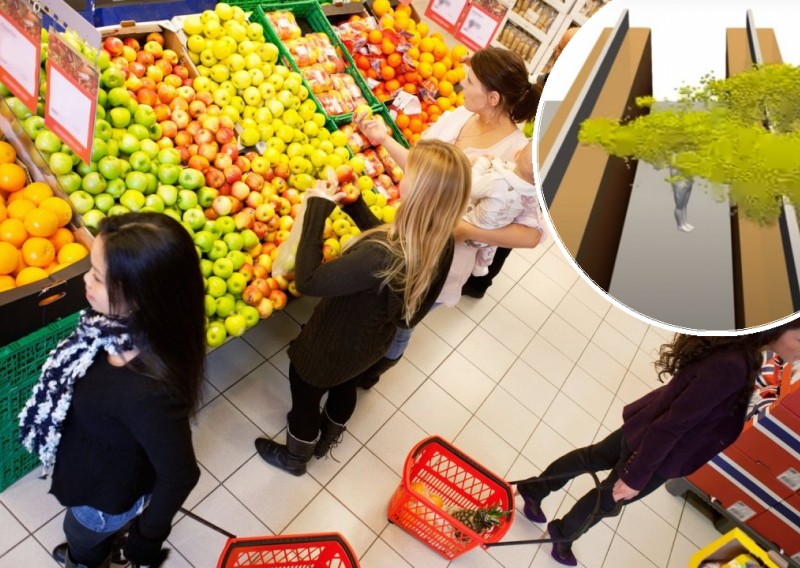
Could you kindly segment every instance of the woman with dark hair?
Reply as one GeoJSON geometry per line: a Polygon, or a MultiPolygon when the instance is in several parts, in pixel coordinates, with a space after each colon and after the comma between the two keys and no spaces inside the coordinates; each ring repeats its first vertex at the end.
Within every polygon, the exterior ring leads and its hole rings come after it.
{"type": "MultiPolygon", "coordinates": [[[[536,523],[547,522],[540,503],[547,495],[564,487],[568,481],[582,472],[612,470],[600,486],[601,509],[593,516],[598,491],[594,489],[581,498],[563,518],[552,521],[547,526],[549,538],[575,540],[602,518],[618,515],[624,505],[645,497],[670,479],[690,475],[735,441],[744,427],[748,402],[763,360],[762,351],[774,351],[782,360],[790,363],[800,357],[800,319],[763,332],[733,337],[677,335],[672,343],[663,345],[655,365],[660,378],[672,377],[668,383],[623,408],[623,426],[600,442],[571,452],[556,460],[542,472],[540,476],[567,475],[556,479],[543,480],[533,477],[517,486],[525,504],[523,512],[527,518],[536,523]]],[[[560,563],[569,566],[578,565],[569,543],[554,543],[552,557],[560,563]]]]}
{"type": "Polygon", "coordinates": [[[37,453],[46,470],[53,468],[51,492],[67,509],[63,527],[68,542],[54,549],[53,557],[70,568],[108,566],[117,535],[130,525],[124,555],[135,566],[160,566],[167,554],[161,548],[170,532],[172,519],[200,477],[192,445],[190,419],[198,407],[205,362],[203,285],[193,241],[179,223],[163,214],[141,213],[105,218],[91,250],[91,269],[84,277],[90,309],[85,311],[75,332],[59,344],[46,361],[32,397],[20,414],[21,440],[28,450],[37,453]]]}

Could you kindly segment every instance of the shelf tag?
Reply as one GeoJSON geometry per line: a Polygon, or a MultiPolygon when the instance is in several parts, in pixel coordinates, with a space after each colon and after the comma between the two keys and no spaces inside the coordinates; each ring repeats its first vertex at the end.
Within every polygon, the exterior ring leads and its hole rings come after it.
{"type": "Polygon", "coordinates": [[[484,6],[472,1],[464,11],[464,16],[455,35],[455,39],[474,51],[482,50],[489,45],[496,34],[507,10],[504,6],[498,3],[492,4],[489,12],[484,6]],[[494,15],[501,11],[499,18],[494,15]]]}
{"type": "Polygon", "coordinates": [[[425,15],[432,19],[441,26],[448,32],[452,33],[455,29],[458,22],[469,0],[431,0],[426,10],[425,15]]]}
{"type": "Polygon", "coordinates": [[[39,90],[41,46],[41,17],[30,8],[24,0],[0,0],[0,80],[32,113],[36,114],[39,90]]]}
{"type": "Polygon", "coordinates": [[[777,478],[795,492],[800,488],[800,472],[793,468],[789,468],[784,472],[780,475],[777,478]]]}
{"type": "Polygon", "coordinates": [[[737,501],[726,509],[734,518],[741,522],[744,522],[749,519],[755,516],[755,511],[751,509],[748,505],[741,501],[737,501]]]}

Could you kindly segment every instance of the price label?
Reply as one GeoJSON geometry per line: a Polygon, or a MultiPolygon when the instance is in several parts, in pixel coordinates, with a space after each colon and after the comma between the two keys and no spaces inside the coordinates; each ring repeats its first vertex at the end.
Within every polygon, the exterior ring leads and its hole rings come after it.
{"type": "Polygon", "coordinates": [[[800,488],[800,472],[793,468],[790,468],[777,477],[777,478],[795,492],[800,488]]]}
{"type": "Polygon", "coordinates": [[[41,19],[21,0],[0,0],[0,80],[32,113],[36,113],[38,99],[41,44],[41,19]]]}
{"type": "Polygon", "coordinates": [[[741,501],[737,501],[726,509],[730,514],[740,522],[744,522],[756,515],[755,514],[755,511],[751,509],[748,505],[741,501]]]}
{"type": "Polygon", "coordinates": [[[465,15],[455,36],[456,39],[474,51],[483,49],[489,45],[497,32],[502,19],[497,19],[491,14],[476,4],[470,4],[465,11],[465,15]]]}
{"type": "Polygon", "coordinates": [[[45,124],[58,136],[87,164],[91,161],[91,153],[94,136],[94,128],[99,86],[99,73],[95,65],[72,47],[53,29],[49,37],[49,43],[47,69],[47,89],[45,111],[45,124]]]}
{"type": "Polygon", "coordinates": [[[425,13],[428,17],[437,23],[451,33],[456,29],[456,26],[469,0],[432,0],[429,5],[425,13]]]}

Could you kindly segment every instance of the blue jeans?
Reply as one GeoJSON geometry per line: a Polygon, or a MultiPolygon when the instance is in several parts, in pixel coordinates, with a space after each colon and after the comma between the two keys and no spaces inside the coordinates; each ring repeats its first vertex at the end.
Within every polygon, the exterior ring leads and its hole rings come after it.
{"type": "MultiPolygon", "coordinates": [[[[394,361],[403,356],[415,328],[397,328],[393,341],[389,349],[385,355],[386,358],[394,361]]],[[[437,302],[433,304],[428,313],[430,313],[442,304],[437,302]]]]}
{"type": "Polygon", "coordinates": [[[112,551],[113,539],[116,534],[135,518],[140,515],[150,502],[150,494],[139,498],[130,510],[121,514],[113,515],[102,512],[89,506],[68,507],[63,526],[72,560],[90,568],[102,564],[112,551]]]}

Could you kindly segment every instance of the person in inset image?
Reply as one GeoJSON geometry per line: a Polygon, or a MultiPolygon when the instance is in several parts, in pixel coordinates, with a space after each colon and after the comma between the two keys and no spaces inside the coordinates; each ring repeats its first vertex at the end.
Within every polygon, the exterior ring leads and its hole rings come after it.
{"type": "Polygon", "coordinates": [[[597,488],[587,492],[565,515],[546,524],[551,539],[567,539],[573,542],[554,543],[551,556],[562,565],[576,566],[578,562],[572,550],[572,543],[603,518],[617,516],[624,506],[647,496],[669,480],[690,475],[734,442],[744,428],[749,401],[762,365],[764,351],[773,351],[784,361],[790,362],[800,358],[800,319],[766,331],[742,336],[706,336],[676,335],[672,343],[662,346],[655,366],[661,380],[670,379],[666,384],[623,408],[623,426],[604,439],[590,446],[571,451],[549,465],[541,474],[517,485],[524,502],[524,516],[536,523],[547,523],[547,518],[541,506],[543,500],[582,472],[611,470],[600,486],[600,510],[593,516],[598,494],[597,488]],[[563,476],[548,480],[538,478],[552,475],[563,476]]]}

